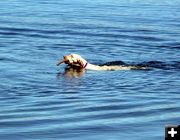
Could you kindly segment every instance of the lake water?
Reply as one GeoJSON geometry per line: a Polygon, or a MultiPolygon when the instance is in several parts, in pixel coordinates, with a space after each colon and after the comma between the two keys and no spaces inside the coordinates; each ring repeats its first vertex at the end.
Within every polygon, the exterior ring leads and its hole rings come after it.
{"type": "Polygon", "coordinates": [[[23,139],[32,140],[98,140],[102,139],[107,140],[164,140],[164,127],[169,124],[180,125],[180,11],[180,0],[148,0],[144,1],[138,0],[68,0],[22,0],[5,0],[7,1],[0,1],[0,77],[1,81],[0,86],[0,139],[5,140],[25,140],[23,139]],[[91,63],[100,64],[106,63],[112,61],[122,61],[128,64],[146,64],[152,68],[147,71],[142,70],[118,71],[89,71],[81,72],[74,70],[65,70],[65,64],[58,68],[56,64],[63,56],[71,53],[76,53],[81,55],[91,63]]]}

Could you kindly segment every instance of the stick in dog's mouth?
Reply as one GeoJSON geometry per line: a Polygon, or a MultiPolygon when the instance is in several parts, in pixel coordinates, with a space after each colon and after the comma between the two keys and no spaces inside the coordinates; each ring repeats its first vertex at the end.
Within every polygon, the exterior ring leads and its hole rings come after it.
{"type": "Polygon", "coordinates": [[[65,62],[66,61],[62,60],[60,61],[55,65],[59,66],[61,64],[65,62]]]}

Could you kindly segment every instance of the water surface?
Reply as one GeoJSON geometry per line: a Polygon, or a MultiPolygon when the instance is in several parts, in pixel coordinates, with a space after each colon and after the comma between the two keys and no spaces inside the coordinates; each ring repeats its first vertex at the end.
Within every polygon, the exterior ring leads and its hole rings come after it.
{"type": "Polygon", "coordinates": [[[180,57],[179,53],[180,47],[180,1],[176,0],[148,0],[144,1],[134,0],[123,0],[119,1],[105,0],[87,1],[79,0],[63,0],[59,1],[55,0],[38,0],[34,1],[26,0],[22,1],[18,0],[7,0],[0,2],[0,77],[1,81],[0,86],[0,139],[8,140],[15,139],[22,140],[40,139],[47,140],[51,139],[94,140],[98,139],[113,140],[137,140],[141,139],[148,140],[157,140],[164,139],[164,127],[169,124],[179,124],[180,120],[180,97],[179,93],[180,89],[180,57]],[[74,70],[64,70],[64,66],[56,67],[56,63],[64,55],[70,53],[78,53],[92,63],[101,64],[113,61],[122,61],[128,64],[147,64],[153,68],[148,71],[91,71],[81,72],[74,70]]]}

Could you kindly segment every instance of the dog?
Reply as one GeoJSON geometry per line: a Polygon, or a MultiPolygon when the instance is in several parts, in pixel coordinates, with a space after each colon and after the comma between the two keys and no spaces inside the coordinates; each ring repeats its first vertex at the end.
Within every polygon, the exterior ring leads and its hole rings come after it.
{"type": "Polygon", "coordinates": [[[79,55],[77,54],[71,54],[64,56],[63,60],[59,61],[57,64],[58,67],[59,65],[64,63],[71,67],[72,66],[76,66],[84,69],[91,70],[95,70],[97,71],[102,70],[106,70],[110,71],[115,70],[136,70],[138,69],[145,70],[148,68],[146,67],[129,66],[121,65],[107,66],[105,65],[101,66],[92,64],[87,62],[87,60],[86,60],[79,55]]]}

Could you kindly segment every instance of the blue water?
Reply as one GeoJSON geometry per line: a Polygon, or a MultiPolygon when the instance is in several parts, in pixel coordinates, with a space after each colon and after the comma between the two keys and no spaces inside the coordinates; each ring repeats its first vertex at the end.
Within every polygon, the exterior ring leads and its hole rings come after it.
{"type": "Polygon", "coordinates": [[[1,81],[0,86],[0,139],[5,140],[26,140],[98,140],[102,139],[107,140],[164,140],[164,126],[171,124],[180,124],[180,32],[180,0],[148,0],[144,1],[138,0],[71,0],[7,0],[5,1],[0,1],[0,77],[1,81]],[[63,56],[70,53],[78,53],[92,63],[101,64],[113,61],[122,61],[128,64],[148,64],[152,68],[147,71],[140,70],[120,71],[89,71],[83,72],[75,70],[65,70],[65,64],[58,68],[56,64],[63,56]]]}

